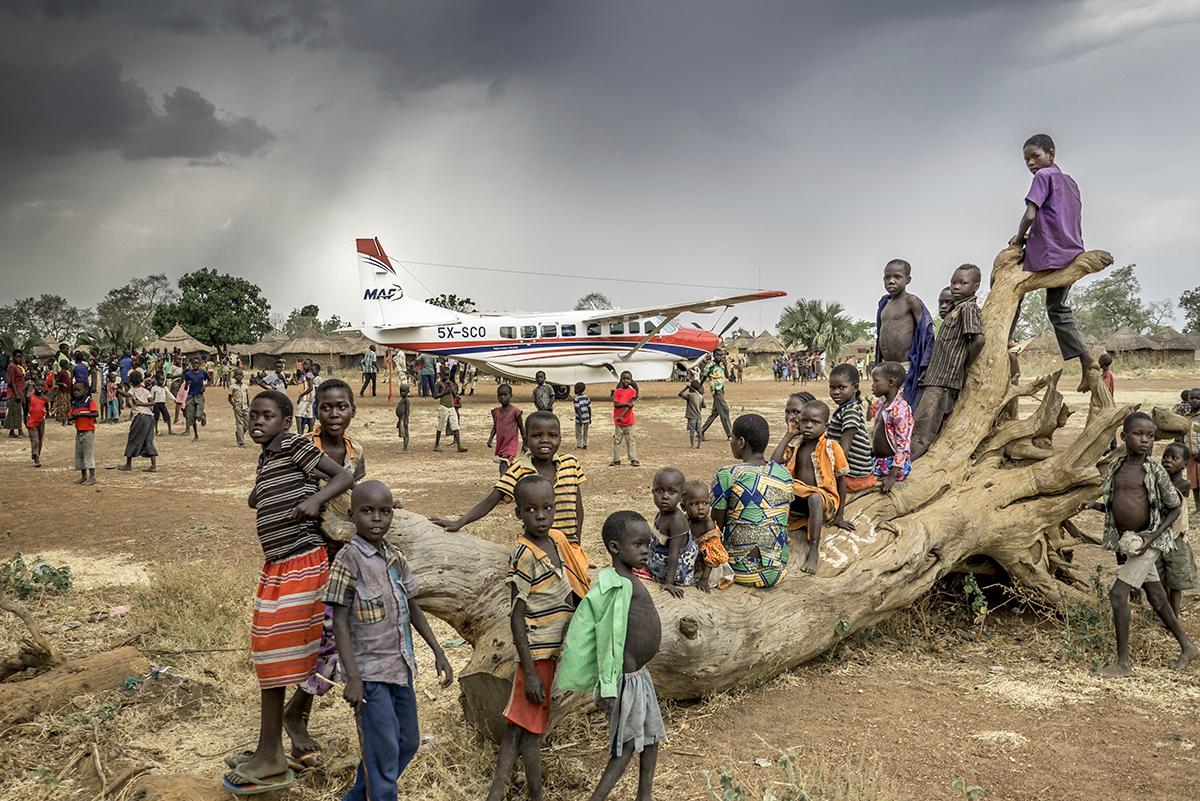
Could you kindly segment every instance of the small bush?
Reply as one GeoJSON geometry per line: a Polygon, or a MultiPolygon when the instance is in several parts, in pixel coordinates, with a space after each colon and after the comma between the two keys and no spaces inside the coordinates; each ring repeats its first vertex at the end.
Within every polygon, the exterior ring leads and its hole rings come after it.
{"type": "Polygon", "coordinates": [[[22,553],[18,552],[0,564],[0,590],[19,599],[24,599],[47,592],[61,593],[67,591],[71,586],[72,580],[70,567],[66,565],[56,567],[39,558],[35,558],[31,564],[26,562],[22,553]]]}

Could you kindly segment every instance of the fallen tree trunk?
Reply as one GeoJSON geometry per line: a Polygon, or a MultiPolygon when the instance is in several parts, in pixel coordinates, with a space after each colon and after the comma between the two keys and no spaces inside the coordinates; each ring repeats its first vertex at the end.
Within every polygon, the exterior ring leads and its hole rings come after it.
{"type": "Polygon", "coordinates": [[[25,681],[0,684],[0,728],[29,720],[46,711],[63,707],[78,695],[120,689],[128,676],[142,677],[149,669],[149,663],[135,647],[125,647],[61,664],[41,675],[25,681]]]}
{"type": "MultiPolygon", "coordinates": [[[[867,493],[849,502],[846,516],[857,525],[853,533],[827,528],[818,573],[811,578],[796,571],[770,592],[737,587],[709,595],[689,592],[680,600],[655,592],[663,625],[662,648],[651,664],[657,690],[667,698],[686,699],[759,681],[811,659],[848,634],[874,624],[915,601],[939,579],[967,560],[986,556],[1048,605],[1061,606],[1085,600],[1087,587],[1058,548],[1077,542],[1062,535],[1062,522],[1073,515],[1079,501],[1095,499],[1101,479],[1097,465],[1130,407],[1116,407],[1095,371],[1087,377],[1091,388],[1087,422],[1071,442],[1054,446],[1053,438],[1071,414],[1058,387],[1061,371],[1023,383],[1012,384],[1007,335],[1021,296],[1035,289],[1068,285],[1113,263],[1106,251],[1085,252],[1064,270],[1038,273],[1022,272],[1018,248],[1002,250],[994,264],[992,287],[982,311],[987,341],[938,440],[890,495],[867,493]],[[1020,398],[1035,399],[1037,407],[1028,417],[1013,416],[1020,398]]],[[[422,608],[449,623],[476,648],[461,683],[468,717],[483,729],[506,700],[514,655],[508,624],[509,594],[503,583],[507,549],[466,535],[446,533],[419,515],[402,511],[397,522],[401,543],[420,581],[422,608]]]]}

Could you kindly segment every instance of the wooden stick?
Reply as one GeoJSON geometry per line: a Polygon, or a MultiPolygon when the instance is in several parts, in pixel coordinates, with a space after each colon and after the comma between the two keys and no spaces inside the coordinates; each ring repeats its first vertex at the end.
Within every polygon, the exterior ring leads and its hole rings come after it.
{"type": "Polygon", "coordinates": [[[248,650],[244,647],[220,647],[218,648],[206,648],[184,649],[173,650],[153,649],[143,649],[146,653],[173,655],[186,654],[229,652],[235,652],[248,650]]]}

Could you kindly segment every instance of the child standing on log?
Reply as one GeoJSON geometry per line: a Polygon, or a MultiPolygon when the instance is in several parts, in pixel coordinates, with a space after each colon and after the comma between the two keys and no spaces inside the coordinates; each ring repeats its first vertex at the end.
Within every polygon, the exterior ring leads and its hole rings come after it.
{"type": "Polygon", "coordinates": [[[453,670],[414,597],[419,589],[403,553],[384,539],[392,523],[394,508],[392,492],[378,480],[356,484],[350,502],[350,516],[356,531],[348,545],[334,559],[324,600],[333,610],[333,623],[338,654],[346,679],[342,697],[353,707],[361,725],[363,751],[353,787],[343,796],[343,801],[396,801],[398,779],[417,751],[420,743],[414,684],[416,672],[412,630],[417,630],[434,654],[436,671],[444,688],[453,682],[453,670]]]}
{"type": "MultiPolygon", "coordinates": [[[[1081,230],[1081,201],[1079,188],[1075,181],[1055,164],[1056,147],[1053,140],[1048,134],[1037,134],[1024,141],[1022,158],[1034,178],[1025,198],[1026,209],[1019,221],[1017,232],[1009,241],[1010,246],[1024,246],[1023,269],[1028,272],[1040,272],[1065,268],[1085,250],[1081,230]]],[[[1063,360],[1079,358],[1082,374],[1079,392],[1089,391],[1088,371],[1098,366],[1082,340],[1067,302],[1069,286],[1047,288],[1045,305],[1063,360]]],[[[1020,314],[1019,302],[1013,323],[1014,329],[1020,314]]]]}
{"type": "Polygon", "coordinates": [[[951,287],[954,305],[939,328],[929,365],[920,379],[921,396],[915,408],[915,420],[912,445],[912,460],[921,457],[935,441],[945,421],[953,411],[958,395],[964,384],[967,371],[982,350],[985,342],[981,313],[975,298],[981,281],[981,272],[976,265],[963,264],[952,274],[951,287]]]}
{"type": "Polygon", "coordinates": [[[1180,617],[1183,591],[1196,588],[1197,571],[1192,548],[1186,537],[1190,528],[1187,506],[1189,484],[1185,474],[1185,469],[1192,456],[1190,449],[1181,443],[1172,442],[1164,449],[1161,459],[1162,465],[1180,495],[1181,507],[1179,519],[1173,527],[1176,534],[1175,548],[1162,556],[1156,566],[1166,586],[1171,607],[1176,617],[1180,617]]]}
{"type": "Polygon", "coordinates": [[[1102,486],[1103,503],[1082,502],[1078,510],[1091,509],[1105,513],[1103,544],[1106,549],[1124,551],[1129,558],[1119,569],[1109,596],[1113,609],[1117,648],[1117,660],[1099,672],[1104,677],[1122,677],[1131,674],[1129,651],[1130,595],[1134,589],[1142,588],[1159,618],[1180,644],[1181,654],[1173,667],[1181,671],[1200,653],[1184,631],[1171,607],[1156,567],[1159,558],[1173,550],[1178,543],[1172,528],[1182,511],[1180,497],[1166,470],[1151,458],[1156,430],[1152,419],[1147,413],[1134,411],[1125,417],[1121,437],[1126,446],[1126,452],[1113,457],[1102,486]]]}
{"type": "Polygon", "coordinates": [[[354,476],[317,448],[310,440],[290,434],[294,406],[285,394],[270,389],[254,397],[248,414],[251,439],[262,447],[253,488],[247,502],[256,512],[256,532],[265,556],[255,596],[249,648],[261,691],[260,733],[255,753],[225,774],[223,785],[237,795],[255,794],[287,786],[294,780],[282,744],[285,689],[305,681],[316,667],[326,605],[323,601],[329,569],[317,522],[323,503],[352,488],[354,476]],[[328,482],[319,490],[315,487],[318,478],[328,482]]]}
{"type": "Polygon", "coordinates": [[[876,362],[897,361],[905,367],[907,377],[904,389],[909,403],[915,407],[920,395],[920,379],[930,361],[934,345],[934,333],[933,320],[922,300],[907,291],[911,278],[911,265],[903,259],[894,259],[885,265],[883,279],[886,294],[879,299],[877,314],[876,362]]]}
{"type": "Polygon", "coordinates": [[[612,568],[602,571],[578,608],[569,629],[557,681],[559,688],[596,694],[598,706],[609,716],[608,735],[610,758],[590,801],[602,801],[608,796],[636,753],[640,755],[637,801],[651,801],[659,745],[667,736],[651,675],[646,665],[658,652],[661,642],[661,621],[649,592],[634,576],[633,570],[647,566],[652,535],[645,519],[634,511],[618,511],[609,516],[602,529],[602,540],[612,559],[612,568]]]}
{"type": "Polygon", "coordinates": [[[500,746],[488,801],[501,801],[519,754],[523,760],[530,798],[539,801],[543,797],[540,755],[541,737],[548,729],[551,705],[551,691],[562,646],[576,603],[588,592],[587,562],[579,560],[561,532],[552,528],[555,515],[555,494],[553,485],[542,476],[534,474],[522,478],[515,487],[515,513],[524,528],[510,559],[506,583],[512,588],[511,630],[519,661],[504,714],[507,724],[500,746]]]}

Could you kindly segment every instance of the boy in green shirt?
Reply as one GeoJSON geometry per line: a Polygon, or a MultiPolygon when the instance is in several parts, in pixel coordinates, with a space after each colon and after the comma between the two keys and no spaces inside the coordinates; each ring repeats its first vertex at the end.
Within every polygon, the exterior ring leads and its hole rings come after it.
{"type": "Polygon", "coordinates": [[[609,516],[602,529],[602,541],[612,557],[613,568],[602,571],[572,616],[556,678],[556,686],[568,690],[597,693],[599,707],[609,715],[608,737],[611,757],[590,800],[601,801],[607,797],[636,753],[641,755],[637,801],[651,801],[658,746],[667,736],[647,663],[657,654],[661,643],[661,621],[649,592],[641,580],[635,580],[633,569],[645,567],[649,557],[651,534],[647,521],[635,511],[618,511],[609,516]]]}

